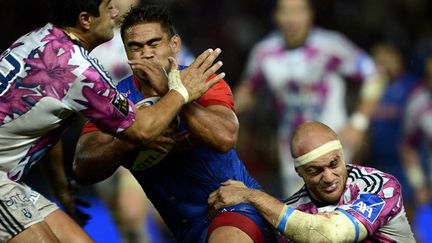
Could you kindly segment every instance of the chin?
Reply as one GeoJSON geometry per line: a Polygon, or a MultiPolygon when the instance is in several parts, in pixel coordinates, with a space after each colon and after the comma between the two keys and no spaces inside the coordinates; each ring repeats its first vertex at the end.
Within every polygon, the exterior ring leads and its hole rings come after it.
{"type": "Polygon", "coordinates": [[[329,204],[333,204],[339,201],[341,194],[339,191],[335,191],[329,194],[330,193],[324,193],[322,198],[322,202],[323,200],[324,202],[329,204]]]}

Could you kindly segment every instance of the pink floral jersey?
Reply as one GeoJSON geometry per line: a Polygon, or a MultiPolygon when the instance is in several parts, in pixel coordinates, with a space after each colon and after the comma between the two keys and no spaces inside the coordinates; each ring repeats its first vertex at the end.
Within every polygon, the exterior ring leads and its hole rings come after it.
{"type": "Polygon", "coordinates": [[[287,205],[303,212],[314,214],[330,212],[337,210],[344,211],[348,216],[352,216],[365,226],[368,232],[368,237],[361,242],[416,242],[406,216],[402,198],[401,189],[400,185],[396,178],[388,174],[372,168],[355,165],[347,165],[348,177],[344,191],[339,201],[336,205],[318,205],[311,198],[305,186],[292,196],[284,201],[287,205]]]}
{"type": "Polygon", "coordinates": [[[77,41],[73,40],[60,29],[49,23],[43,27],[23,36],[0,56],[0,170],[7,172],[10,179],[17,181],[21,179],[29,170],[58,140],[63,130],[69,125],[70,121],[80,113],[88,118],[103,131],[110,133],[118,133],[123,131],[131,125],[135,118],[135,107],[131,102],[118,93],[109,76],[98,63],[77,41]]]}
{"type": "Polygon", "coordinates": [[[360,82],[370,81],[377,71],[375,64],[369,56],[340,33],[320,28],[313,28],[302,46],[292,49],[286,47],[282,33],[277,31],[270,34],[254,46],[249,56],[244,76],[249,88],[254,91],[267,87],[277,105],[280,116],[279,128],[285,137],[301,123],[308,120],[317,120],[325,123],[336,131],[343,127],[346,121],[345,92],[346,86],[345,78],[360,82]]]}

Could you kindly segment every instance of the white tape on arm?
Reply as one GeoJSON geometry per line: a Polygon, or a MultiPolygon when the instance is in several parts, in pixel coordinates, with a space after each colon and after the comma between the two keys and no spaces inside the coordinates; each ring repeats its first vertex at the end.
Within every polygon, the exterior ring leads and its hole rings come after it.
{"type": "Polygon", "coordinates": [[[351,117],[350,122],[353,127],[361,131],[365,131],[369,126],[369,120],[363,113],[359,112],[355,112],[351,117]]]}
{"type": "Polygon", "coordinates": [[[295,242],[355,242],[363,240],[368,234],[365,226],[352,216],[347,213],[337,211],[329,213],[326,215],[316,214],[314,215],[302,212],[298,210],[293,210],[292,215],[288,218],[288,222],[284,234],[289,239],[295,242]]]}
{"type": "Polygon", "coordinates": [[[188,103],[189,101],[189,93],[188,91],[183,84],[180,77],[180,73],[179,70],[171,70],[168,75],[168,86],[169,90],[174,90],[181,94],[183,97],[185,101],[185,103],[188,103]]]}

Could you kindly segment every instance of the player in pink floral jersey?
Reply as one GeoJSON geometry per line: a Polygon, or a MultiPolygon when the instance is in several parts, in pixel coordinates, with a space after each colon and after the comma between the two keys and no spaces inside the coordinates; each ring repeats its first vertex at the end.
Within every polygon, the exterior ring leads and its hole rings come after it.
{"type": "MultiPolygon", "coordinates": [[[[0,56],[0,242],[28,242],[32,241],[45,242],[92,242],[85,232],[55,205],[44,197],[21,182],[23,178],[34,164],[57,142],[62,132],[79,113],[86,116],[102,131],[146,147],[161,148],[161,142],[174,142],[163,134],[183,105],[198,98],[214,84],[224,77],[224,73],[217,75],[209,81],[207,79],[221,67],[221,62],[213,63],[220,53],[220,49],[205,51],[188,69],[178,72],[175,60],[171,58],[171,69],[169,73],[170,91],[154,106],[138,109],[115,89],[110,77],[89,53],[95,47],[113,37],[113,27],[118,11],[109,0],[66,0],[52,2],[53,10],[52,22],[19,38],[15,43],[0,56]]],[[[154,62],[135,61],[130,63],[134,72],[140,73],[144,70],[150,75],[155,75],[154,69],[159,74],[162,66],[154,62]]],[[[167,79],[163,77],[153,84],[155,91],[165,90],[167,79]]],[[[66,186],[64,178],[58,178],[58,174],[53,170],[50,179],[56,179],[57,186],[66,186]]]]}
{"type": "Polygon", "coordinates": [[[277,132],[280,172],[282,182],[281,186],[283,195],[287,197],[301,187],[301,182],[293,169],[289,146],[290,137],[295,128],[304,121],[313,120],[322,122],[340,134],[340,138],[344,143],[347,157],[358,150],[363,142],[369,119],[379,99],[384,83],[373,61],[367,53],[356,46],[341,33],[313,26],[313,7],[310,0],[277,0],[273,16],[278,30],[271,33],[254,46],[248,60],[243,79],[235,92],[237,113],[246,112],[256,101],[258,109],[261,102],[256,96],[264,90],[272,100],[278,115],[277,120],[277,132]],[[347,80],[351,80],[360,83],[361,88],[359,100],[350,119],[347,114],[346,96],[347,80]]]}
{"type": "Polygon", "coordinates": [[[226,182],[217,190],[211,194],[208,201],[210,206],[215,209],[241,202],[252,203],[270,223],[281,233],[286,236],[280,241],[312,242],[415,242],[411,229],[406,217],[403,204],[400,184],[393,176],[371,168],[345,164],[342,146],[335,132],[325,125],[318,122],[305,122],[295,130],[291,143],[291,151],[294,157],[296,171],[305,183],[304,187],[284,202],[277,199],[263,192],[247,188],[240,182],[230,180],[226,182]]]}

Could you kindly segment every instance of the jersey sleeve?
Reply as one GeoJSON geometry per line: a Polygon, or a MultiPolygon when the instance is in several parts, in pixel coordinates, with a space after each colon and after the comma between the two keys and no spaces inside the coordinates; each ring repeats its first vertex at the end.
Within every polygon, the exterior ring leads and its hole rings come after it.
{"type": "Polygon", "coordinates": [[[411,146],[415,147],[421,142],[423,137],[432,137],[432,102],[430,102],[430,93],[428,89],[423,86],[418,86],[409,97],[405,111],[404,115],[403,138],[403,143],[411,146]]]}
{"type": "Polygon", "coordinates": [[[76,54],[71,60],[81,64],[81,65],[73,72],[80,81],[75,81],[62,101],[67,104],[71,109],[79,112],[85,116],[95,125],[103,131],[109,133],[118,133],[123,131],[129,127],[134,121],[136,112],[135,107],[132,102],[127,99],[118,92],[110,81],[110,78],[94,59],[76,50],[82,55],[76,54]],[[88,63],[87,67],[81,63],[88,63]]]}
{"type": "Polygon", "coordinates": [[[360,186],[360,192],[348,203],[339,206],[338,210],[344,210],[355,218],[365,226],[368,231],[369,235],[373,235],[377,230],[383,226],[402,211],[403,204],[401,192],[401,187],[398,181],[392,176],[387,174],[385,175],[377,173],[369,174],[358,180],[364,182],[366,186],[362,188],[360,186]]]}
{"type": "Polygon", "coordinates": [[[377,75],[377,68],[375,63],[371,57],[364,51],[355,45],[343,35],[339,33],[334,33],[334,35],[330,38],[329,43],[330,55],[333,56],[327,64],[327,68],[331,69],[331,66],[336,63],[340,62],[340,65],[336,65],[337,67],[337,71],[346,77],[349,77],[355,80],[364,81],[368,80],[372,76],[377,75]]]}
{"type": "MultiPolygon", "coordinates": [[[[225,80],[221,80],[210,88],[210,89],[199,98],[198,101],[199,104],[205,107],[213,105],[220,105],[225,106],[234,111],[234,106],[233,95],[231,90],[229,86],[226,82],[225,80]]],[[[215,76],[214,74],[211,78],[215,76]]]]}

